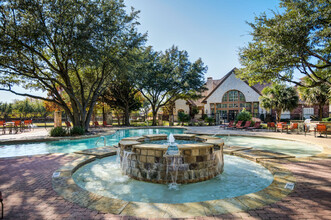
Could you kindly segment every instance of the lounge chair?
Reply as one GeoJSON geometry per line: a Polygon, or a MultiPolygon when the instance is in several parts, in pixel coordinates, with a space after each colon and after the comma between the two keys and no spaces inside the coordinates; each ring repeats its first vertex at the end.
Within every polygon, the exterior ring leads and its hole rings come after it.
{"type": "Polygon", "coordinates": [[[242,126],[237,127],[237,129],[244,129],[248,128],[251,124],[251,121],[246,121],[244,125],[242,126]]]}
{"type": "Polygon", "coordinates": [[[106,127],[112,127],[112,125],[108,125],[106,121],[103,121],[103,126],[106,127]]]}
{"type": "Polygon", "coordinates": [[[327,126],[324,124],[317,124],[314,130],[314,134],[315,138],[317,133],[321,134],[318,136],[321,137],[322,137],[323,132],[324,133],[326,138],[327,136],[327,126]]]}
{"type": "Polygon", "coordinates": [[[246,130],[260,129],[261,122],[255,122],[254,126],[250,127],[247,127],[246,130]]]}
{"type": "Polygon", "coordinates": [[[233,127],[237,129],[241,127],[243,121],[238,121],[235,126],[236,127],[233,127]]]}
{"type": "Polygon", "coordinates": [[[219,128],[225,128],[225,129],[229,128],[233,128],[234,127],[233,123],[234,125],[234,121],[230,121],[228,125],[227,126],[223,126],[219,128]]]}

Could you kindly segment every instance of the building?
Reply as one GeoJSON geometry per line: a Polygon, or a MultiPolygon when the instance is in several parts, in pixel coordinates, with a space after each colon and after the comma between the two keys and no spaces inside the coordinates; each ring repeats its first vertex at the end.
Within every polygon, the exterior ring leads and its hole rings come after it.
{"type": "MultiPolygon", "coordinates": [[[[203,114],[214,117],[217,121],[222,120],[226,122],[234,120],[238,113],[244,108],[251,113],[253,117],[261,118],[266,116],[266,114],[271,112],[260,107],[259,97],[262,95],[261,92],[266,86],[270,86],[270,84],[258,84],[251,86],[246,82],[236,77],[235,73],[236,69],[235,67],[221,79],[215,80],[211,77],[208,77],[205,85],[208,89],[201,95],[204,97],[196,101],[188,100],[177,100],[175,104],[175,116],[179,112],[183,112],[189,114],[191,107],[196,106],[199,110],[198,118],[203,114]]],[[[282,117],[284,119],[300,119],[309,118],[313,115],[318,115],[318,106],[308,106],[304,104],[305,103],[300,100],[299,107],[291,112],[283,112],[282,117]]],[[[328,117],[329,111],[329,106],[327,105],[322,109],[325,113],[325,117],[328,117]]]]}

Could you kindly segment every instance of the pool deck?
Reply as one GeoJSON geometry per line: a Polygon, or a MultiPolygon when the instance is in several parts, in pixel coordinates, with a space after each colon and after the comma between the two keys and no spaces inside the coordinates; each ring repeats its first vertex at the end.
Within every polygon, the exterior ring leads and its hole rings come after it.
{"type": "MultiPolygon", "coordinates": [[[[207,127],[188,127],[188,132],[203,134],[265,136],[263,137],[279,138],[291,140],[296,140],[319,145],[324,147],[324,152],[313,157],[301,158],[264,159],[265,164],[269,162],[284,167],[291,172],[295,180],[295,188],[289,195],[274,203],[258,208],[245,211],[235,210],[231,213],[203,216],[194,219],[331,219],[331,138],[317,138],[311,133],[306,136],[302,135],[259,131],[255,132],[228,130],[221,129],[217,126],[207,127]]],[[[0,159],[0,191],[2,191],[4,199],[4,219],[137,219],[134,217],[122,216],[111,214],[105,214],[101,212],[82,207],[66,200],[55,192],[52,185],[52,174],[61,167],[70,163],[81,156],[77,154],[50,154],[48,155],[42,155],[14,158],[0,159]]],[[[29,142],[34,139],[47,139],[48,132],[43,128],[39,128],[34,131],[13,135],[0,135],[0,142],[14,141],[23,140],[29,142]]],[[[114,129],[109,129],[105,132],[110,132],[114,129]]],[[[164,211],[171,213],[170,209],[164,211]]]]}

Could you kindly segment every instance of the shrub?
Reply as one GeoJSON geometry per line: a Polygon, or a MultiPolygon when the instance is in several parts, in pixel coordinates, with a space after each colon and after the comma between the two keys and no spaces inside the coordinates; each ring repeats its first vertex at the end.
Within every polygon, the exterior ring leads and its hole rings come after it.
{"type": "Polygon", "coordinates": [[[327,117],[329,118],[323,118],[322,121],[331,122],[331,117],[327,117]]]}
{"type": "Polygon", "coordinates": [[[204,121],[198,121],[198,126],[204,126],[204,121]]]}
{"type": "Polygon", "coordinates": [[[65,129],[61,127],[54,127],[56,128],[52,128],[50,132],[50,136],[55,137],[59,137],[68,135],[67,134],[67,133],[65,129]]]}
{"type": "Polygon", "coordinates": [[[245,107],[237,116],[235,122],[236,124],[239,121],[243,121],[244,124],[246,121],[250,121],[252,120],[252,116],[250,112],[246,111],[245,107]]]}
{"type": "Polygon", "coordinates": [[[81,127],[77,126],[74,126],[70,131],[70,135],[72,136],[83,135],[85,134],[85,130],[81,127]]]}
{"type": "Polygon", "coordinates": [[[210,117],[206,117],[208,118],[205,118],[205,122],[208,123],[209,127],[210,126],[214,123],[214,118],[210,117]]]}
{"type": "Polygon", "coordinates": [[[178,115],[178,119],[181,123],[182,121],[182,125],[184,122],[188,122],[190,120],[190,116],[189,115],[184,113],[185,112],[179,112],[178,115]]]}

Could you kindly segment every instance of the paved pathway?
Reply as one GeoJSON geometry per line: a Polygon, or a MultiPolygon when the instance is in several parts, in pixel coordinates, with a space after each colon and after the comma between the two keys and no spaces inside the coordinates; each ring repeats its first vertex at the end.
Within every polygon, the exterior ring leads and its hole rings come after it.
{"type": "MultiPolygon", "coordinates": [[[[58,154],[51,155],[37,156],[9,159],[0,159],[0,191],[2,191],[4,199],[5,211],[4,215],[5,219],[133,219],[135,218],[124,217],[101,213],[87,209],[66,201],[52,190],[51,179],[52,173],[58,168],[73,159],[70,155],[58,154]]],[[[316,158],[309,160],[293,161],[285,160],[279,161],[291,170],[296,178],[296,185],[294,190],[289,196],[278,202],[260,209],[252,210],[247,212],[235,213],[225,215],[200,218],[196,219],[331,219],[331,158],[316,158]]],[[[322,145],[329,147],[330,139],[314,138],[310,136],[308,141],[315,141],[322,145]]],[[[304,136],[291,135],[283,134],[292,139],[303,138],[304,136]]],[[[199,131],[202,131],[200,126],[199,131]]]]}

